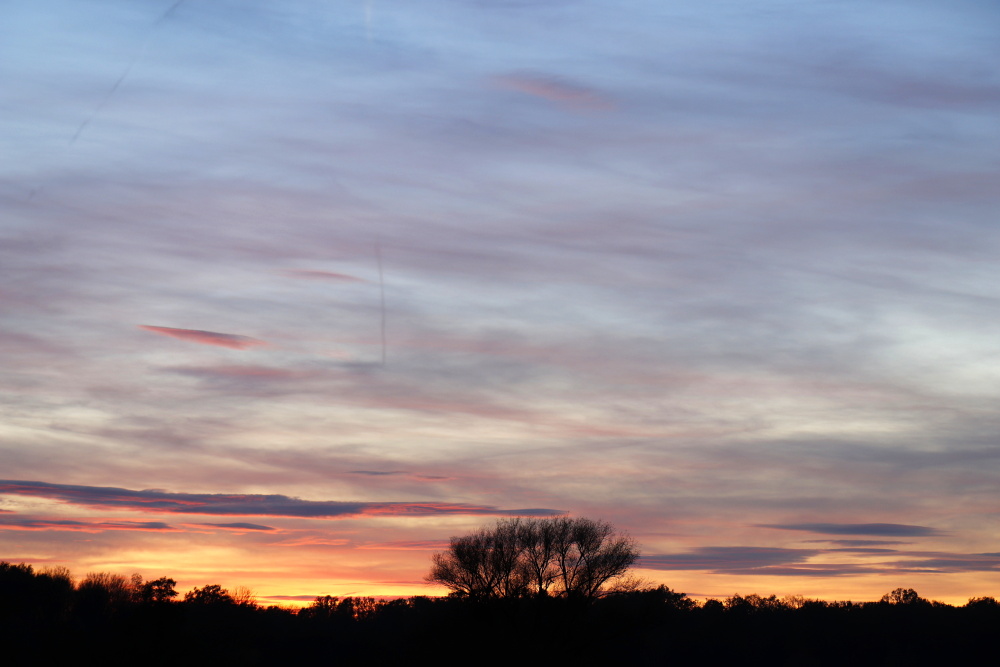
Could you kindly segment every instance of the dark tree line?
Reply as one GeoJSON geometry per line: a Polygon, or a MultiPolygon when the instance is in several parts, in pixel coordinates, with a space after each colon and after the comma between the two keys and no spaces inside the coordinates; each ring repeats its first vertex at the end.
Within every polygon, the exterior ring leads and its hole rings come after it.
{"type": "Polygon", "coordinates": [[[102,573],[87,575],[76,584],[65,570],[34,570],[30,565],[0,563],[0,659],[4,664],[199,665],[267,665],[299,662],[388,665],[423,657],[451,664],[462,656],[485,655],[527,663],[658,665],[690,661],[714,663],[735,660],[748,664],[789,665],[962,664],[984,650],[993,650],[1000,617],[1000,602],[979,596],[960,608],[924,599],[911,589],[895,589],[876,602],[836,602],[743,594],[699,603],[664,586],[612,591],[590,599],[558,595],[473,598],[461,595],[383,600],[366,597],[319,597],[300,610],[256,605],[217,585],[202,586],[179,596],[169,576],[151,581],[102,573]]]}
{"type": "Polygon", "coordinates": [[[639,555],[632,540],[602,521],[559,519],[508,519],[464,537],[453,537],[447,551],[435,555],[428,580],[448,586],[452,595],[385,600],[366,597],[321,596],[302,609],[261,606],[245,586],[228,590],[212,583],[179,596],[174,579],[90,572],[76,583],[69,570],[0,562],[0,664],[203,665],[268,665],[300,662],[392,664],[423,658],[448,664],[488,653],[496,660],[524,663],[660,665],[686,661],[786,665],[864,665],[963,664],[994,648],[1000,605],[993,597],[976,597],[960,608],[922,598],[913,589],[897,588],[874,602],[837,602],[751,594],[698,602],[665,586],[622,585],[622,579],[639,555]]]}

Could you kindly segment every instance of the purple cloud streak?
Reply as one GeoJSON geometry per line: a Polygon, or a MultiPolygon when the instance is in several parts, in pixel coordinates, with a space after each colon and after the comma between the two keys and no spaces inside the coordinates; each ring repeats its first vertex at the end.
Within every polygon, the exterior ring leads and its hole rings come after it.
{"type": "Polygon", "coordinates": [[[528,516],[549,516],[562,514],[557,510],[535,508],[511,510],[457,503],[419,502],[367,502],[311,501],[281,495],[235,494],[200,494],[176,493],[154,490],[132,490],[121,488],[53,484],[34,481],[0,480],[0,494],[14,494],[57,499],[68,503],[105,509],[124,509],[147,512],[181,514],[272,516],[310,518],[343,518],[361,516],[424,516],[447,515],[528,516]]]}

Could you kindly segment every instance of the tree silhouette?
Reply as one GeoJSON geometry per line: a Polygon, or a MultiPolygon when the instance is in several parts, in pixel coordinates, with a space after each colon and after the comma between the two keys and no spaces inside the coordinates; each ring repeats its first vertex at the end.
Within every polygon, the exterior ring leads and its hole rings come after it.
{"type": "Polygon", "coordinates": [[[146,582],[142,586],[141,598],[145,602],[159,603],[172,601],[178,594],[175,588],[177,583],[174,579],[166,577],[146,582]]]}
{"type": "Polygon", "coordinates": [[[592,599],[598,596],[608,582],[622,576],[639,558],[633,539],[624,534],[617,533],[609,523],[585,518],[558,517],[549,519],[501,519],[491,528],[482,528],[470,535],[451,538],[448,551],[433,555],[433,567],[427,578],[429,582],[440,583],[459,595],[476,599],[505,598],[552,594],[569,598],[592,599]]]}
{"type": "Polygon", "coordinates": [[[309,606],[304,608],[299,611],[299,615],[305,618],[318,618],[329,619],[335,614],[339,603],[339,598],[334,596],[326,595],[324,596],[317,596],[309,606]]]}
{"type": "Polygon", "coordinates": [[[109,614],[124,608],[135,599],[132,582],[128,577],[119,574],[104,572],[93,572],[85,575],[76,588],[76,602],[77,608],[91,615],[109,614]]]}
{"type": "Polygon", "coordinates": [[[186,593],[183,602],[198,605],[234,605],[235,601],[227,590],[216,584],[204,586],[200,589],[196,587],[186,593]]]}
{"type": "Polygon", "coordinates": [[[255,592],[250,588],[246,586],[235,586],[229,593],[234,604],[244,607],[257,607],[257,598],[255,592]]]}
{"type": "Polygon", "coordinates": [[[920,597],[914,589],[909,589],[897,588],[885,595],[880,600],[881,603],[885,603],[893,605],[906,605],[925,604],[929,601],[920,597]]]}

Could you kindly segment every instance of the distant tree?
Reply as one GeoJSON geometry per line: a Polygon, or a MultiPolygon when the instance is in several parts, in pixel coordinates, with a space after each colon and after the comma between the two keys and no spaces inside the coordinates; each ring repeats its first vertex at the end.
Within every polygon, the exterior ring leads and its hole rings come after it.
{"type": "Polygon", "coordinates": [[[66,582],[71,586],[73,585],[73,577],[71,571],[66,566],[47,566],[42,568],[39,574],[54,580],[66,582]]]}
{"type": "Polygon", "coordinates": [[[727,610],[731,611],[747,613],[780,611],[789,609],[788,604],[778,598],[773,594],[767,597],[754,594],[743,596],[737,594],[725,600],[723,604],[727,610]]]}
{"type": "Polygon", "coordinates": [[[433,555],[433,567],[426,580],[442,584],[458,595],[477,599],[504,598],[551,594],[569,598],[592,599],[600,594],[608,583],[624,575],[636,561],[639,555],[634,542],[629,536],[616,532],[609,523],[585,518],[556,517],[549,519],[501,519],[491,528],[482,528],[470,535],[451,538],[448,551],[433,555]]]}
{"type": "Polygon", "coordinates": [[[697,607],[697,603],[684,593],[674,591],[664,585],[654,586],[648,584],[644,586],[615,586],[607,591],[602,599],[612,602],[617,601],[633,608],[643,608],[653,611],[671,610],[682,611],[688,611],[697,607]]]}
{"type": "Polygon", "coordinates": [[[385,604],[381,601],[369,596],[363,597],[354,597],[353,614],[355,619],[365,619],[374,618],[385,604]]]}
{"type": "Polygon", "coordinates": [[[1000,603],[994,597],[974,597],[969,599],[965,606],[968,608],[972,608],[986,610],[986,609],[993,610],[1000,609],[1000,603]]]}
{"type": "Polygon", "coordinates": [[[881,603],[896,605],[907,605],[926,604],[929,602],[925,599],[920,597],[914,589],[909,589],[897,588],[892,591],[884,595],[880,600],[881,603]]]}
{"type": "Polygon", "coordinates": [[[142,586],[141,599],[145,602],[158,603],[171,602],[178,594],[175,587],[177,582],[173,579],[165,576],[155,580],[145,582],[142,586]]]}
{"type": "Polygon", "coordinates": [[[801,609],[809,603],[814,601],[808,599],[801,595],[785,595],[780,599],[785,606],[791,609],[801,609]]]}
{"type": "Polygon", "coordinates": [[[317,596],[311,604],[298,611],[298,615],[307,618],[332,618],[336,612],[340,598],[334,596],[326,595],[324,596],[317,596]]]}
{"type": "Polygon", "coordinates": [[[704,601],[701,606],[701,609],[705,612],[713,614],[718,614],[724,611],[726,607],[722,601],[713,598],[709,598],[704,601]]]}
{"type": "Polygon", "coordinates": [[[134,600],[132,581],[123,575],[105,572],[92,572],[86,574],[77,586],[77,593],[80,604],[83,608],[95,611],[99,608],[121,608],[130,603],[134,600]]]}
{"type": "Polygon", "coordinates": [[[655,599],[661,604],[669,608],[686,611],[693,609],[696,605],[695,601],[688,597],[687,594],[674,591],[662,584],[657,587],[638,592],[641,594],[649,596],[655,599]]]}
{"type": "Polygon", "coordinates": [[[204,586],[200,589],[196,587],[186,593],[184,597],[184,602],[197,605],[234,605],[235,602],[227,590],[216,584],[204,586]]]}
{"type": "Polygon", "coordinates": [[[236,605],[244,607],[249,607],[253,608],[257,607],[257,598],[255,593],[251,588],[244,586],[236,586],[230,591],[230,595],[236,605]]]}
{"type": "Polygon", "coordinates": [[[23,563],[17,564],[4,561],[0,563],[0,620],[9,615],[14,616],[20,613],[22,607],[30,600],[35,588],[35,575],[32,565],[23,563]]]}

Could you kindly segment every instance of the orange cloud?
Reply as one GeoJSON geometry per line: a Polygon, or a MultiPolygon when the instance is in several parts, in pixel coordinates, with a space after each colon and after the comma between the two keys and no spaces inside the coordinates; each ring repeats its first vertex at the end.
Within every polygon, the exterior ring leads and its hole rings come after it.
{"type": "Polygon", "coordinates": [[[158,334],[186,341],[235,349],[245,349],[256,346],[267,345],[264,341],[245,336],[207,331],[143,325],[138,325],[138,328],[158,334]]]}

